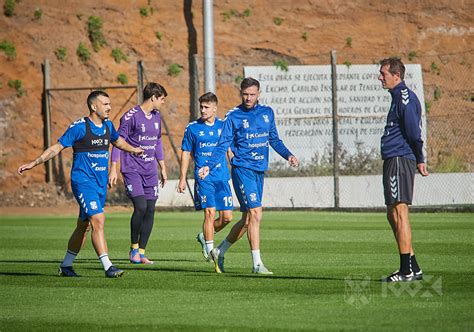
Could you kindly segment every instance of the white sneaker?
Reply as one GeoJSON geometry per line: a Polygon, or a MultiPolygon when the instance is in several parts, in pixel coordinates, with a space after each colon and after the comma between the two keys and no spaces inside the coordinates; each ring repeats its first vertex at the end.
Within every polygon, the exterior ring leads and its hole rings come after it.
{"type": "Polygon", "coordinates": [[[210,259],[210,258],[207,252],[206,248],[206,244],[203,232],[201,232],[197,234],[196,239],[200,244],[202,248],[201,251],[203,256],[206,261],[209,261],[210,259]]]}
{"type": "Polygon", "coordinates": [[[253,268],[252,273],[254,273],[264,275],[273,275],[273,272],[269,270],[262,264],[260,264],[253,268]]]}
{"type": "MultiPolygon", "coordinates": [[[[221,273],[225,272],[220,267],[219,261],[221,260],[221,257],[219,257],[220,251],[217,247],[215,248],[213,248],[210,253],[210,256],[212,259],[213,260],[216,273],[221,273]]],[[[224,259],[222,256],[222,267],[223,269],[223,263],[224,259]]]]}

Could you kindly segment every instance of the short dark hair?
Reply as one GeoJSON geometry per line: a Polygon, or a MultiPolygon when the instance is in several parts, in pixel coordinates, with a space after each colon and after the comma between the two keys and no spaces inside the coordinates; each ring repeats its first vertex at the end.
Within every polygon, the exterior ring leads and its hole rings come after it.
{"type": "Polygon", "coordinates": [[[405,67],[403,63],[400,58],[396,57],[389,57],[391,58],[387,58],[380,61],[380,65],[381,67],[388,66],[388,71],[393,75],[399,73],[400,75],[401,80],[404,80],[405,71],[405,67]]]}
{"type": "Polygon", "coordinates": [[[241,90],[244,90],[252,86],[256,86],[260,91],[260,85],[259,81],[251,77],[247,77],[243,79],[240,86],[241,90]]]}
{"type": "Polygon", "coordinates": [[[199,102],[202,103],[213,103],[218,104],[218,100],[217,96],[213,93],[212,92],[208,92],[199,97],[199,102]]]}
{"type": "Polygon", "coordinates": [[[90,112],[93,113],[92,104],[97,98],[97,97],[102,96],[109,98],[109,95],[105,92],[101,90],[95,90],[90,93],[87,98],[87,104],[90,112]]]}
{"type": "Polygon", "coordinates": [[[157,83],[151,82],[150,81],[145,87],[143,91],[143,99],[146,100],[150,99],[153,96],[157,97],[157,98],[162,96],[166,97],[167,96],[167,92],[163,86],[157,83]]]}

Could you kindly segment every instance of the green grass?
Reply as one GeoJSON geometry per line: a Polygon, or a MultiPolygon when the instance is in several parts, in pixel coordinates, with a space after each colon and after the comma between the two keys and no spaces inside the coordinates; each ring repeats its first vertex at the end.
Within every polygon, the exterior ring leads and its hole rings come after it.
{"type": "MultiPolygon", "coordinates": [[[[427,281],[392,285],[380,283],[378,279],[398,268],[398,257],[393,237],[383,213],[278,212],[266,211],[262,225],[262,250],[264,263],[275,272],[273,277],[251,275],[251,259],[246,238],[234,245],[226,255],[226,274],[214,274],[212,264],[204,262],[194,238],[201,225],[201,213],[157,213],[154,230],[146,252],[157,263],[153,266],[134,266],[127,262],[129,234],[129,214],[112,214],[108,216],[106,231],[111,259],[117,266],[127,271],[122,279],[106,279],[90,243],[85,247],[76,260],[75,269],[83,278],[71,279],[56,277],[56,271],[65,251],[68,238],[74,226],[74,217],[8,217],[0,216],[0,292],[2,299],[0,314],[0,330],[156,330],[346,330],[419,330],[466,331],[474,329],[472,309],[474,296],[473,273],[473,215],[465,213],[411,213],[415,249],[427,281]]],[[[215,236],[218,242],[227,234],[229,228],[215,236]]],[[[235,211],[235,220],[241,214],[235,211]]]]}

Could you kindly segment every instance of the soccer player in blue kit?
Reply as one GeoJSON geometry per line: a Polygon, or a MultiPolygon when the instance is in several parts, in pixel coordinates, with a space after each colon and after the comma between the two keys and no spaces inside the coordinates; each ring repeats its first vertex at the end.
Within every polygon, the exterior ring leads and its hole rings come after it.
{"type": "Polygon", "coordinates": [[[144,153],[141,148],[132,146],[120,138],[109,118],[111,107],[109,96],[104,91],[92,91],[87,98],[87,104],[90,112],[89,116],[80,119],[71,124],[64,134],[59,138],[57,143],[46,149],[38,158],[31,162],[20,166],[18,170],[19,175],[30,169],[53,158],[66,147],[73,147],[73,162],[71,170],[71,187],[80,209],[76,227],[69,240],[67,252],[59,268],[59,276],[78,277],[72,266],[73,262],[80,250],[89,225],[92,229],[92,242],[97,255],[103,266],[106,277],[113,278],[120,277],[124,272],[113,265],[108,256],[108,250],[104,232],[105,216],[103,210],[105,203],[108,178],[109,148],[110,143],[122,150],[138,155],[144,153]]]}
{"type": "Polygon", "coordinates": [[[264,173],[268,168],[269,145],[294,168],[298,166],[298,160],[286,147],[279,137],[274,120],[274,113],[271,107],[258,103],[260,92],[260,82],[253,78],[247,77],[241,82],[241,95],[242,103],[227,113],[221,135],[217,145],[208,159],[207,164],[199,170],[199,176],[203,179],[218,166],[230,145],[234,156],[231,161],[232,169],[231,173],[234,190],[239,200],[242,217],[233,227],[225,240],[216,248],[211,251],[211,256],[216,266],[216,272],[224,272],[224,255],[231,245],[236,241],[247,231],[248,240],[250,245],[253,263],[252,273],[268,275],[273,273],[264,266],[260,253],[260,224],[262,217],[262,203],[264,180],[264,173]]]}
{"type": "Polygon", "coordinates": [[[378,78],[381,82],[384,89],[388,89],[392,97],[392,101],[388,115],[384,133],[381,139],[381,151],[383,162],[383,182],[385,202],[387,209],[387,218],[390,224],[398,246],[400,257],[400,268],[385,279],[386,282],[393,282],[421,280],[423,276],[422,271],[417,262],[412,245],[412,235],[408,207],[412,202],[415,173],[417,169],[422,176],[429,176],[423,153],[423,141],[421,135],[421,105],[415,93],[408,88],[404,82],[405,66],[399,58],[389,58],[380,61],[380,73],[378,78]]]}
{"type": "Polygon", "coordinates": [[[201,180],[198,173],[200,168],[204,166],[212,151],[217,144],[219,138],[223,127],[223,121],[216,116],[218,101],[217,97],[214,93],[208,92],[203,95],[199,98],[201,118],[196,121],[192,122],[186,127],[182,143],[182,148],[180,168],[180,176],[177,191],[182,194],[186,189],[186,175],[191,154],[195,162],[194,174],[195,178],[194,195],[194,204],[196,210],[204,210],[203,232],[198,234],[197,239],[201,243],[203,256],[208,260],[209,254],[214,247],[214,232],[220,231],[231,221],[233,205],[231,189],[228,182],[230,178],[226,160],[225,153],[220,159],[216,166],[211,173],[206,179],[201,180]],[[215,219],[216,210],[219,211],[219,218],[215,219]]]}

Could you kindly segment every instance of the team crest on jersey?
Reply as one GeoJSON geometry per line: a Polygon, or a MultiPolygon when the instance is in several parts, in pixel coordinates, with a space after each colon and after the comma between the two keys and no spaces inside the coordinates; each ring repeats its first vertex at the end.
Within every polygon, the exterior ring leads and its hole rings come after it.
{"type": "Polygon", "coordinates": [[[266,123],[269,123],[269,119],[268,115],[263,115],[263,118],[266,123]]]}
{"type": "Polygon", "coordinates": [[[199,136],[204,136],[205,135],[204,131],[199,131],[199,136]]]}
{"type": "Polygon", "coordinates": [[[249,196],[250,196],[250,200],[253,202],[255,202],[257,200],[256,193],[250,193],[249,196]]]}
{"type": "Polygon", "coordinates": [[[243,127],[245,128],[249,128],[250,124],[249,126],[249,123],[247,119],[243,119],[243,127]]]}
{"type": "Polygon", "coordinates": [[[141,124],[141,129],[144,134],[146,131],[146,129],[145,124],[141,124]]]}
{"type": "Polygon", "coordinates": [[[218,136],[220,136],[222,131],[223,130],[219,129],[217,131],[218,136]]]}
{"type": "Polygon", "coordinates": [[[160,123],[156,122],[154,124],[156,130],[160,129],[159,128],[159,124],[160,123]]]}
{"type": "Polygon", "coordinates": [[[93,210],[97,210],[98,208],[97,202],[95,201],[91,201],[90,204],[91,209],[93,210]]]}
{"type": "Polygon", "coordinates": [[[134,185],[131,184],[127,185],[127,189],[130,193],[131,192],[133,191],[133,186],[134,185]]]}

